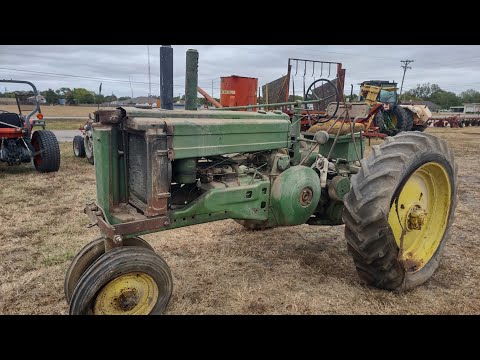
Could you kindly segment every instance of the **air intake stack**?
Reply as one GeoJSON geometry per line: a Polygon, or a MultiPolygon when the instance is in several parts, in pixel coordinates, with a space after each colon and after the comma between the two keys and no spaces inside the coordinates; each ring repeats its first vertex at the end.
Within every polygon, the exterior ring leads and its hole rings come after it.
{"type": "Polygon", "coordinates": [[[160,49],[160,88],[161,107],[162,109],[173,110],[173,48],[169,45],[162,45],[160,49]]]}
{"type": "Polygon", "coordinates": [[[197,50],[193,49],[189,49],[186,53],[186,67],[185,90],[185,110],[197,110],[197,97],[198,75],[198,63],[199,55],[197,50]]]}

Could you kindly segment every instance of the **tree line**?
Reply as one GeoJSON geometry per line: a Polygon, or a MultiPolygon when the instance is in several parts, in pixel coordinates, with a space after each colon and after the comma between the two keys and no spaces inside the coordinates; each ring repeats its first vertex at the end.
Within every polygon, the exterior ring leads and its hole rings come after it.
{"type": "Polygon", "coordinates": [[[430,101],[438,105],[443,109],[448,109],[453,106],[460,106],[464,103],[480,103],[480,92],[473,89],[470,89],[463,91],[458,95],[452,92],[446,91],[440,88],[438,84],[424,83],[426,84],[418,84],[415,88],[403,93],[400,99],[402,101],[430,101]]]}
{"type": "MultiPolygon", "coordinates": [[[[90,91],[84,88],[72,88],[63,87],[56,90],[50,89],[43,91],[39,91],[40,95],[44,96],[47,103],[54,104],[58,104],[60,99],[65,99],[65,103],[70,105],[79,104],[101,104],[119,100],[120,101],[130,99],[130,97],[118,97],[114,94],[108,95],[107,96],[90,91]]],[[[15,98],[15,92],[9,92],[1,93],[0,91],[0,97],[15,98]]],[[[23,92],[17,92],[29,95],[33,95],[33,91],[23,92]]]]}
{"type": "MultiPolygon", "coordinates": [[[[124,101],[132,98],[127,96],[123,97],[118,97],[114,94],[108,95],[107,96],[90,91],[84,88],[72,88],[63,87],[56,90],[50,89],[44,91],[40,91],[39,94],[45,97],[46,102],[50,104],[58,104],[60,99],[64,99],[66,104],[70,105],[81,104],[98,104],[109,103],[115,101],[124,101]]],[[[0,92],[0,97],[15,98],[15,92],[0,92]]],[[[185,95],[180,96],[173,97],[174,102],[185,100],[185,95]]],[[[205,98],[199,96],[198,101],[198,105],[204,105],[206,102],[205,98]]],[[[33,91],[17,92],[29,96],[33,96],[33,91]]],[[[152,95],[151,97],[153,101],[161,98],[156,95],[152,95]]],[[[214,99],[220,102],[220,99],[216,98],[214,99]]]]}

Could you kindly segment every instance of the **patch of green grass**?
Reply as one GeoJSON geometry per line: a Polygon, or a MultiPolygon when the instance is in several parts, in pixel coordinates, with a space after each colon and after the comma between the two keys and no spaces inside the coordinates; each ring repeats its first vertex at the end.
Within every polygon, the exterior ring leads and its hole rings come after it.
{"type": "Polygon", "coordinates": [[[47,118],[46,123],[46,129],[53,130],[77,130],[85,124],[86,120],[68,119],[52,119],[48,120],[47,118]]]}
{"type": "Polygon", "coordinates": [[[67,252],[59,254],[50,254],[42,253],[42,259],[41,261],[43,265],[47,266],[51,266],[60,264],[64,263],[64,262],[72,259],[76,255],[72,252],[68,251],[67,252]]]}

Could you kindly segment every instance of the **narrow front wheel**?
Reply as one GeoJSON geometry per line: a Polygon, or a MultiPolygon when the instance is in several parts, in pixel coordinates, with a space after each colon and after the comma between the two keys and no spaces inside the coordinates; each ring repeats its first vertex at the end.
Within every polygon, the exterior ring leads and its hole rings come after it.
{"type": "Polygon", "coordinates": [[[164,313],[172,294],[173,288],[173,282],[170,270],[165,261],[158,255],[150,250],[139,247],[119,247],[109,251],[96,260],[80,278],[71,299],[69,314],[74,315],[157,315],[164,313]]]}

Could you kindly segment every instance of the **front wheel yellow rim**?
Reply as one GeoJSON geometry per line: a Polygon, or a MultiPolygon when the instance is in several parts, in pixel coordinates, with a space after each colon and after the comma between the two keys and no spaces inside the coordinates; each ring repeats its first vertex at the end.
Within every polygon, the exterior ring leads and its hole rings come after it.
{"type": "Polygon", "coordinates": [[[159,292],[158,287],[153,278],[149,274],[138,272],[134,272],[122,275],[110,281],[101,289],[96,298],[94,306],[94,315],[147,315],[151,312],[158,300],[159,292]]]}
{"type": "Polygon", "coordinates": [[[448,173],[444,166],[435,162],[428,162],[417,169],[411,174],[392,203],[389,213],[388,220],[399,249],[399,259],[406,271],[413,272],[418,271],[428,263],[438,248],[445,234],[449,216],[451,201],[451,185],[448,173]]]}

